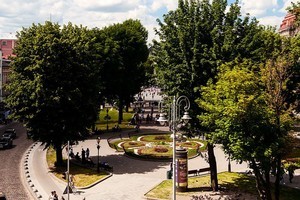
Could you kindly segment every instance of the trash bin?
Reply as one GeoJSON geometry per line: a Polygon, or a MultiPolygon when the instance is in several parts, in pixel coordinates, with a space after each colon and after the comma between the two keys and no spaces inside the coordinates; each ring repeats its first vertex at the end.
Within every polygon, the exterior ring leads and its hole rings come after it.
{"type": "Polygon", "coordinates": [[[169,170],[167,172],[167,179],[172,179],[172,172],[173,171],[169,170]]]}

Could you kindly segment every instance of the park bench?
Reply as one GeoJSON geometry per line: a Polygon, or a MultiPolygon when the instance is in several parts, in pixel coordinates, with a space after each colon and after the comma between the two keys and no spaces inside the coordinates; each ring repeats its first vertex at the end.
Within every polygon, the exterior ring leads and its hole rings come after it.
{"type": "Polygon", "coordinates": [[[191,174],[195,176],[199,175],[198,174],[198,170],[196,169],[194,170],[190,170],[188,171],[188,175],[192,175],[191,174]]]}
{"type": "Polygon", "coordinates": [[[192,175],[196,176],[201,174],[199,173],[210,171],[210,167],[206,167],[208,168],[201,168],[197,170],[198,169],[190,170],[188,171],[188,175],[192,175]]]}

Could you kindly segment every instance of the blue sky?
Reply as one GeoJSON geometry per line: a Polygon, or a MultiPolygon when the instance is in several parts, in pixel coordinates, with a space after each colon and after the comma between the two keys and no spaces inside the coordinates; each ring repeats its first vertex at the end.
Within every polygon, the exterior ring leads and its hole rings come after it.
{"type": "MultiPolygon", "coordinates": [[[[74,24],[81,24],[90,28],[99,27],[99,28],[123,21],[129,18],[139,19],[149,32],[149,42],[151,42],[153,38],[156,38],[153,29],[157,24],[156,19],[161,18],[163,14],[167,13],[168,11],[176,9],[178,0],[25,0],[0,0],[1,9],[0,16],[0,38],[8,38],[15,37],[16,31],[20,31],[22,27],[28,27],[32,25],[32,23],[43,23],[47,20],[64,24],[71,22],[74,24]]],[[[256,17],[262,24],[276,26],[278,27],[286,14],[286,7],[290,5],[291,0],[240,0],[243,15],[248,12],[252,17],[256,17]]],[[[234,2],[234,0],[228,0],[228,4],[234,2]]]]}

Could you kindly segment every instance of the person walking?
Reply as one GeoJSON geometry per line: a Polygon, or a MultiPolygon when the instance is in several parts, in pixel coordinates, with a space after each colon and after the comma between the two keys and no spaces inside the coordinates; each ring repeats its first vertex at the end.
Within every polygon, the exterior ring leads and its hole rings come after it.
{"type": "Polygon", "coordinates": [[[54,195],[53,196],[53,200],[59,200],[58,197],[57,193],[55,192],[57,191],[53,191],[54,195]]]}
{"type": "Polygon", "coordinates": [[[291,184],[292,182],[292,180],[294,176],[294,170],[295,170],[293,165],[291,164],[289,165],[287,171],[288,169],[289,181],[291,184]]]}
{"type": "Polygon", "coordinates": [[[81,154],[82,158],[82,164],[84,164],[86,160],[86,153],[84,149],[82,148],[81,154]]]}
{"type": "Polygon", "coordinates": [[[75,176],[71,174],[70,173],[69,179],[70,177],[70,185],[72,189],[74,186],[75,176]]]}
{"type": "Polygon", "coordinates": [[[51,193],[49,197],[49,200],[54,200],[54,191],[51,191],[51,193]]]}
{"type": "Polygon", "coordinates": [[[89,148],[87,148],[86,151],[86,157],[88,160],[90,153],[90,152],[89,148]]]}

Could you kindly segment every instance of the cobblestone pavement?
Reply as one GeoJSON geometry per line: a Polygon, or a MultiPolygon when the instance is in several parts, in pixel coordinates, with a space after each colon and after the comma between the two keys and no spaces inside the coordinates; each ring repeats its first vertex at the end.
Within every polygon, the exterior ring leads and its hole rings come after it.
{"type": "MultiPolygon", "coordinates": [[[[10,149],[0,150],[0,191],[4,192],[8,199],[17,200],[27,200],[32,199],[31,195],[27,191],[24,186],[20,171],[20,165],[21,159],[24,153],[32,143],[32,141],[26,139],[25,128],[20,124],[16,123],[13,123],[6,126],[8,127],[15,128],[17,133],[17,138],[13,142],[13,148],[10,149]]],[[[0,129],[1,136],[6,127],[2,126],[0,129]]]]}

